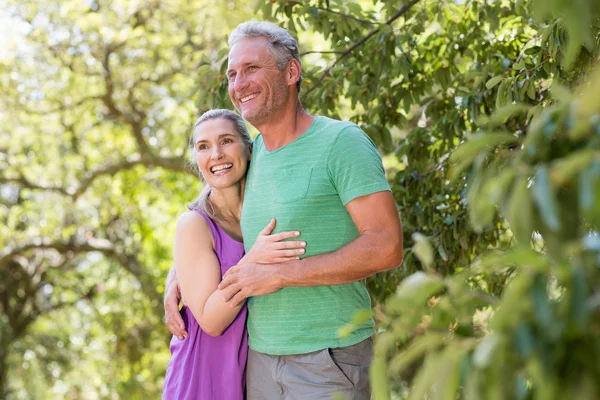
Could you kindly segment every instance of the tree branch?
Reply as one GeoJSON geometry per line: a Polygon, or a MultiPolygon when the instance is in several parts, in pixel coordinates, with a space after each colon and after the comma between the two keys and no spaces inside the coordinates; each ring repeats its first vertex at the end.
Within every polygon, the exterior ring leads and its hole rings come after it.
{"type": "Polygon", "coordinates": [[[338,51],[309,51],[301,53],[300,52],[300,56],[303,56],[309,54],[342,54],[345,52],[341,50],[338,51]]]}
{"type": "Polygon", "coordinates": [[[0,176],[0,184],[14,184],[26,189],[46,191],[54,191],[62,194],[67,196],[70,195],[67,190],[62,187],[58,186],[46,186],[33,183],[24,176],[21,175],[15,178],[11,178],[0,176]]]}
{"type": "MultiPolygon", "coordinates": [[[[329,75],[330,71],[341,61],[352,53],[355,49],[363,44],[370,38],[380,31],[382,28],[375,28],[366,35],[344,51],[341,56],[337,58],[333,64],[324,71],[321,77],[316,84],[311,87],[308,91],[303,94],[306,96],[318,87],[320,87],[325,77],[329,75]]],[[[407,12],[416,4],[421,0],[411,0],[411,1],[399,9],[390,19],[385,22],[385,25],[390,25],[397,19],[403,15],[407,12]]]]}
{"type": "Polygon", "coordinates": [[[142,158],[138,158],[127,160],[123,160],[114,164],[108,165],[88,173],[76,188],[66,188],[59,186],[46,186],[33,183],[24,176],[20,176],[15,178],[11,178],[0,176],[0,184],[14,184],[27,189],[45,191],[53,191],[71,197],[75,200],[85,192],[90,187],[94,180],[103,175],[114,175],[122,171],[131,169],[137,166],[141,165],[148,168],[157,167],[173,171],[186,173],[193,176],[197,176],[187,165],[183,156],[169,157],[160,157],[149,155],[142,158]]]}
{"type": "Polygon", "coordinates": [[[179,172],[184,172],[194,176],[196,176],[187,166],[183,158],[184,157],[170,157],[172,158],[157,157],[149,155],[143,158],[132,160],[122,160],[122,161],[91,172],[82,180],[78,188],[72,194],[75,200],[82,195],[89,187],[95,179],[103,175],[114,175],[121,171],[131,169],[139,165],[142,165],[146,167],[159,167],[179,172]]]}
{"type": "Polygon", "coordinates": [[[92,96],[83,98],[72,104],[68,105],[58,101],[59,105],[55,108],[51,108],[43,110],[32,109],[24,107],[19,103],[7,103],[13,108],[19,109],[28,114],[33,115],[43,116],[62,112],[68,109],[76,108],[84,104],[89,101],[96,100],[102,100],[102,96],[92,96]]]}
{"type": "MultiPolygon", "coordinates": [[[[66,241],[37,238],[27,243],[9,246],[0,252],[0,271],[12,262],[13,258],[28,251],[35,250],[53,250],[61,254],[65,254],[71,252],[76,254],[92,252],[98,252],[118,262],[123,268],[134,276],[140,282],[145,293],[151,299],[160,299],[152,280],[147,277],[141,265],[137,260],[135,256],[127,254],[122,247],[106,239],[96,238],[92,237],[83,241],[66,241]]],[[[160,314],[160,309],[155,310],[160,314]]]]}
{"type": "Polygon", "coordinates": [[[29,242],[7,247],[0,252],[0,270],[6,266],[15,256],[31,250],[39,249],[44,250],[52,249],[62,253],[66,253],[70,251],[76,253],[96,251],[106,254],[112,254],[115,250],[113,243],[105,239],[95,238],[88,239],[87,241],[78,243],[73,241],[56,241],[40,238],[36,238],[29,242]]]}
{"type": "Polygon", "coordinates": [[[334,14],[357,21],[361,23],[371,25],[371,26],[376,24],[376,22],[362,19],[351,15],[336,11],[326,8],[321,7],[317,7],[316,6],[317,10],[323,11],[334,14]]]}

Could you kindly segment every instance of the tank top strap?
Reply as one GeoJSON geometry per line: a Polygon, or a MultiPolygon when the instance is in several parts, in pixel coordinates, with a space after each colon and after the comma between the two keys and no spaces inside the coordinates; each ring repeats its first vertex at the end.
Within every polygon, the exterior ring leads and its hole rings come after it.
{"type": "Polygon", "coordinates": [[[214,242],[214,250],[217,255],[221,254],[222,246],[221,228],[207,215],[203,211],[194,209],[194,211],[199,214],[205,219],[208,224],[212,234],[214,242]]]}

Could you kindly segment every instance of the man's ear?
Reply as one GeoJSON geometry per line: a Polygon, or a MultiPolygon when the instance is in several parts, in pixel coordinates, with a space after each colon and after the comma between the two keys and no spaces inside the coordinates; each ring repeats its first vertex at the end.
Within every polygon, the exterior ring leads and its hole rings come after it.
{"type": "Polygon", "coordinates": [[[300,80],[301,74],[301,66],[299,62],[295,59],[292,58],[289,62],[288,64],[287,73],[287,81],[288,85],[296,85],[296,83],[300,80]]]}

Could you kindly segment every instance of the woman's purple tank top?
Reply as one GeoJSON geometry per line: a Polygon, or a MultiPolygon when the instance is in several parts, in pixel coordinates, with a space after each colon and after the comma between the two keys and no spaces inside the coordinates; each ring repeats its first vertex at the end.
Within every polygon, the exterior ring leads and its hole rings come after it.
{"type": "MultiPolygon", "coordinates": [[[[172,357],[167,368],[162,400],[210,400],[215,399],[240,400],[244,399],[245,383],[245,372],[248,349],[246,325],[246,304],[232,323],[219,337],[213,337],[203,332],[189,309],[184,306],[181,311],[188,337],[182,340],[173,336],[170,346],[172,357]]],[[[237,264],[244,254],[243,244],[233,239],[219,226],[202,212],[196,211],[205,218],[210,227],[214,240],[214,250],[220,263],[222,276],[232,266],[237,264]]]]}

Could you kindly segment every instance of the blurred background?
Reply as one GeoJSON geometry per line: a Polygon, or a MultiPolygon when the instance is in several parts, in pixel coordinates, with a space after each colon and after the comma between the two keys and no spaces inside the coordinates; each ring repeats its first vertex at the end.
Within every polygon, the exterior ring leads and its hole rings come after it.
{"type": "MultiPolygon", "coordinates": [[[[0,399],[159,399],[168,358],[169,333],[162,321],[164,281],[172,261],[171,252],[175,221],[202,186],[187,166],[189,134],[198,114],[212,107],[232,108],[226,91],[227,35],[240,22],[251,19],[270,20],[284,27],[299,39],[304,75],[301,99],[308,112],[355,121],[376,141],[405,227],[405,263],[397,269],[368,279],[374,309],[357,315],[356,321],[374,314],[379,328],[372,374],[376,399],[600,399],[600,107],[600,4],[595,0],[265,0],[261,1],[97,0],[0,0],[0,399]]],[[[340,336],[354,327],[340,327],[340,336]]]]}

